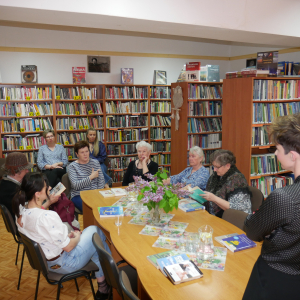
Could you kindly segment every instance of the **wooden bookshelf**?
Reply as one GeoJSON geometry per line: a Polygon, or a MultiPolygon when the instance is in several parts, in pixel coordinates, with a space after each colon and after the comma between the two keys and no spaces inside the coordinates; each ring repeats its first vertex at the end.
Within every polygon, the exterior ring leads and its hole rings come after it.
{"type": "MultiPolygon", "coordinates": [[[[172,139],[171,142],[172,171],[173,174],[177,174],[183,171],[188,166],[187,161],[189,149],[188,144],[188,137],[192,135],[200,136],[206,134],[208,135],[222,133],[222,131],[212,131],[192,133],[188,133],[188,123],[189,119],[196,119],[218,118],[222,119],[223,112],[219,115],[208,115],[208,113],[193,115],[189,116],[189,103],[201,103],[198,105],[202,105],[204,101],[212,102],[219,101],[222,107],[222,94],[220,100],[212,97],[203,98],[203,97],[192,98],[192,94],[189,98],[189,90],[192,85],[206,87],[211,88],[215,86],[220,90],[220,93],[222,93],[222,83],[216,82],[181,82],[179,83],[171,83],[172,93],[172,99],[173,97],[173,89],[179,86],[182,88],[183,104],[180,109],[179,131],[175,131],[175,119],[172,119],[171,132],[172,139]]],[[[217,149],[222,148],[218,146],[219,147],[214,148],[208,147],[205,148],[198,144],[192,144],[191,146],[198,146],[202,147],[205,155],[210,153],[217,149]],[[211,151],[208,153],[206,152],[211,151]]],[[[210,166],[209,161],[205,161],[205,166],[208,167],[210,166]]],[[[172,101],[172,108],[174,107],[172,101]]]]}
{"type": "Polygon", "coordinates": [[[260,127],[264,125],[270,125],[270,122],[265,122],[253,124],[254,112],[255,114],[253,107],[255,103],[273,104],[274,103],[283,103],[300,102],[299,96],[284,99],[278,94],[279,90],[277,87],[273,87],[272,91],[267,91],[264,93],[269,99],[258,100],[254,98],[254,94],[257,95],[258,91],[253,89],[257,88],[256,81],[262,80],[269,81],[278,81],[282,84],[286,83],[289,81],[296,81],[298,86],[300,81],[295,78],[281,78],[277,77],[267,78],[244,78],[224,79],[223,98],[223,149],[231,150],[236,155],[237,165],[238,169],[245,175],[249,185],[251,185],[251,180],[259,179],[268,176],[275,176],[289,173],[285,171],[257,174],[251,174],[251,157],[254,155],[261,155],[275,153],[275,144],[253,145],[252,138],[252,133],[253,127],[260,127]],[[281,97],[278,98],[272,96],[277,94],[281,97]]]}

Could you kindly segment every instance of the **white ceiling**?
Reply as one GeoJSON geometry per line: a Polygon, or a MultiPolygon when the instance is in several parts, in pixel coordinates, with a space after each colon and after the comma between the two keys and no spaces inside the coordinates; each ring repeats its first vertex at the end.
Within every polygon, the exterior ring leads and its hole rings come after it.
{"type": "Polygon", "coordinates": [[[0,0],[0,20],[31,23],[53,25],[124,31],[128,34],[131,32],[145,34],[145,33],[166,35],[196,39],[207,39],[233,45],[242,44],[248,44],[287,48],[300,46],[300,28],[299,23],[300,1],[294,0],[198,0],[154,0],[150,1],[140,0],[129,0],[125,1],[115,0],[110,2],[102,0],[54,0],[50,1],[32,0],[0,0]]]}

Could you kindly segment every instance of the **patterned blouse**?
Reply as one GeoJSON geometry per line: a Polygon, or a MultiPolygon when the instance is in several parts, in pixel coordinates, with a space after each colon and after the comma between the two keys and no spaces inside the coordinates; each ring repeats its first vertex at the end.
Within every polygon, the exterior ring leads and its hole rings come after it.
{"type": "Polygon", "coordinates": [[[51,165],[58,162],[63,162],[63,167],[66,167],[68,163],[68,159],[66,153],[65,148],[61,145],[56,144],[54,151],[50,150],[48,146],[44,145],[39,148],[38,155],[37,163],[40,170],[45,170],[45,166],[48,165],[46,164],[51,165]]]}
{"type": "Polygon", "coordinates": [[[265,262],[271,267],[279,271],[292,275],[300,275],[300,196],[300,176],[298,176],[293,184],[273,191],[263,203],[255,214],[248,216],[245,223],[245,230],[249,238],[256,241],[263,241],[261,255],[265,262]]]}
{"type": "Polygon", "coordinates": [[[204,190],[206,189],[206,185],[209,178],[209,171],[203,166],[195,172],[191,174],[192,170],[192,167],[189,167],[185,169],[185,170],[178,174],[170,177],[171,179],[170,183],[173,184],[179,183],[183,183],[187,185],[190,184],[192,188],[196,186],[197,186],[203,190],[204,190]]]}

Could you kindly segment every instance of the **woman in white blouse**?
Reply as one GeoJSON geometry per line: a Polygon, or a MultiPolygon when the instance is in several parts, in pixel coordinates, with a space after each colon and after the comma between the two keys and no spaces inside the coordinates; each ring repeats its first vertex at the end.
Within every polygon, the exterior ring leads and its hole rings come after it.
{"type": "Polygon", "coordinates": [[[49,188],[47,179],[44,174],[38,173],[29,173],[24,176],[19,192],[13,197],[13,211],[17,217],[17,226],[19,231],[31,239],[40,244],[47,260],[48,266],[51,271],[62,274],[66,274],[80,269],[86,265],[90,259],[98,266],[99,270],[96,274],[99,288],[96,295],[98,299],[106,299],[108,295],[109,290],[100,264],[98,255],[92,241],[93,234],[97,232],[101,238],[106,250],[110,253],[110,249],[105,242],[106,238],[102,231],[97,226],[91,226],[85,229],[82,233],[79,231],[75,231],[68,234],[67,226],[63,224],[60,218],[56,212],[42,209],[42,204],[44,200],[49,198],[48,193],[49,188]],[[27,206],[24,202],[28,202],[27,206]]]}

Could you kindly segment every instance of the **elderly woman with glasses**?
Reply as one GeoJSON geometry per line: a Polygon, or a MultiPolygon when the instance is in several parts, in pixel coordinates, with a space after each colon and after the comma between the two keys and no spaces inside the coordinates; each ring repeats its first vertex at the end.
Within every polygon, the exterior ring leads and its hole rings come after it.
{"type": "Polygon", "coordinates": [[[46,145],[44,145],[39,148],[38,155],[37,164],[40,170],[47,176],[50,186],[53,187],[59,182],[60,182],[62,177],[66,172],[66,168],[68,160],[64,147],[55,143],[55,136],[53,130],[44,130],[43,135],[46,141],[46,145]]]}
{"type": "Polygon", "coordinates": [[[208,201],[206,207],[208,212],[221,218],[223,214],[224,210],[231,209],[240,210],[248,213],[252,213],[251,208],[250,191],[248,187],[248,184],[243,174],[235,167],[236,159],[234,155],[231,151],[222,149],[214,152],[211,157],[211,160],[214,171],[208,181],[205,194],[201,196],[208,201]]]}
{"type": "Polygon", "coordinates": [[[169,178],[162,182],[167,185],[170,184],[183,183],[186,185],[190,185],[193,189],[193,187],[197,186],[203,190],[205,190],[206,186],[209,176],[209,172],[202,164],[204,157],[203,151],[199,146],[195,146],[190,149],[189,154],[189,161],[190,167],[187,168],[180,173],[169,178]]]}

